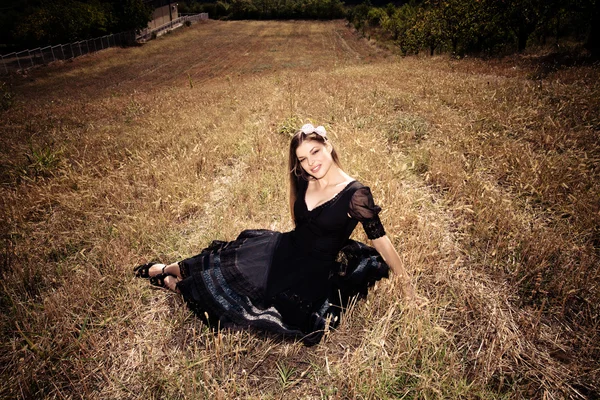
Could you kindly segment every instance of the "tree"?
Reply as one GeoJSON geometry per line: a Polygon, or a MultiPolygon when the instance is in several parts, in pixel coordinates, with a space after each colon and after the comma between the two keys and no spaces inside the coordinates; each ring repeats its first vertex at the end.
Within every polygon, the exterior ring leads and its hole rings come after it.
{"type": "Polygon", "coordinates": [[[372,6],[369,0],[356,6],[348,13],[347,17],[350,22],[354,25],[355,29],[360,30],[364,34],[369,12],[372,6]]]}
{"type": "Polygon", "coordinates": [[[471,43],[475,41],[478,34],[478,24],[477,17],[481,10],[481,3],[468,0],[442,0],[437,5],[440,16],[443,22],[442,29],[444,38],[450,42],[453,54],[459,54],[459,43],[462,45],[460,53],[464,53],[471,47],[471,43]]]}
{"type": "Polygon", "coordinates": [[[153,10],[141,0],[114,0],[110,1],[90,0],[54,0],[52,1],[31,1],[19,8],[21,17],[12,32],[12,40],[28,46],[54,44],[76,41],[118,32],[143,29],[147,26],[153,10]]]}
{"type": "MultiPolygon", "coordinates": [[[[541,10],[545,0],[504,0],[496,3],[497,12],[502,15],[505,22],[516,38],[517,42],[517,49],[520,53],[525,49],[528,39],[537,27],[540,19],[541,10]]],[[[487,0],[492,2],[494,0],[487,0]]]]}
{"type": "Polygon", "coordinates": [[[109,17],[111,32],[118,32],[134,30],[138,31],[145,28],[150,20],[153,12],[153,8],[147,5],[141,0],[113,0],[107,3],[107,13],[111,16],[109,17]]]}
{"type": "Polygon", "coordinates": [[[430,56],[433,56],[435,49],[439,47],[444,41],[444,24],[443,15],[440,7],[431,6],[420,10],[422,10],[419,17],[417,17],[415,28],[415,33],[417,36],[417,42],[421,42],[423,47],[428,48],[430,56]]]}
{"type": "Polygon", "coordinates": [[[16,30],[17,35],[24,43],[53,44],[76,41],[91,37],[104,35],[107,31],[107,19],[101,4],[97,3],[88,4],[80,1],[68,0],[58,0],[43,5],[24,18],[21,23],[17,25],[16,30]]]}
{"type": "MultiPolygon", "coordinates": [[[[418,42],[415,36],[410,33],[413,29],[416,23],[417,12],[417,8],[410,4],[405,4],[393,11],[388,19],[382,25],[383,28],[390,32],[393,38],[399,44],[401,51],[405,54],[419,51],[418,50],[418,42]]],[[[387,10],[388,16],[390,13],[389,6],[387,10]]]]}
{"type": "Polygon", "coordinates": [[[376,27],[386,23],[387,19],[389,18],[388,15],[384,9],[380,8],[371,8],[368,13],[367,16],[367,22],[369,26],[376,27]]]}

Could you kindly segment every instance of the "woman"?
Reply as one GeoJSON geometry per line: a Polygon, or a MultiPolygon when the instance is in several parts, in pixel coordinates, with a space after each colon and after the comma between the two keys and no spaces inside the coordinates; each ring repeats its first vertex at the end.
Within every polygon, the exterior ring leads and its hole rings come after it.
{"type": "Polygon", "coordinates": [[[182,294],[186,302],[195,313],[213,326],[250,327],[300,338],[308,345],[318,343],[322,337],[327,321],[334,327],[339,320],[339,314],[352,296],[366,295],[369,287],[376,281],[388,275],[389,266],[401,278],[404,297],[412,301],[415,295],[408,275],[404,269],[398,254],[386,235],[378,215],[381,209],[374,204],[370,189],[352,178],[341,169],[337,154],[327,137],[325,127],[306,124],[292,137],[289,156],[290,192],[290,208],[295,227],[294,231],[283,233],[266,230],[248,230],[241,233],[234,242],[215,241],[197,256],[169,265],[150,263],[138,266],[135,270],[137,276],[150,279],[150,283],[182,294]],[[348,239],[359,221],[375,248],[348,239]]]}

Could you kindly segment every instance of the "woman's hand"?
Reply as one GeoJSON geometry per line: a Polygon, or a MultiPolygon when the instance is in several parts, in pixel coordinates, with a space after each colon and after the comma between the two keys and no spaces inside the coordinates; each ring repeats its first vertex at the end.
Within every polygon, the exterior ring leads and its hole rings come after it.
{"type": "Polygon", "coordinates": [[[397,278],[401,287],[402,296],[407,305],[412,306],[423,307],[429,303],[428,299],[418,295],[415,290],[410,280],[405,276],[397,278]]]}
{"type": "Polygon", "coordinates": [[[416,294],[409,275],[403,266],[403,264],[397,252],[393,246],[387,235],[385,235],[372,241],[374,247],[383,258],[386,263],[390,266],[401,286],[402,294],[403,298],[410,304],[416,305],[420,307],[428,302],[427,299],[421,297],[416,294]]]}
{"type": "Polygon", "coordinates": [[[414,288],[411,282],[410,281],[406,281],[402,283],[402,288],[401,288],[404,299],[408,302],[414,302],[416,298],[416,296],[414,288]]]}

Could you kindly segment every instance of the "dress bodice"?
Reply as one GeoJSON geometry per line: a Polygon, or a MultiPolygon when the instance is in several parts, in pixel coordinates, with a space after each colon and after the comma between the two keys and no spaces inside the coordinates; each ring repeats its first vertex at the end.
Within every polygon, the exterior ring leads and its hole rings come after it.
{"type": "Polygon", "coordinates": [[[348,206],[349,200],[355,189],[360,184],[354,180],[346,186],[331,199],[311,210],[307,208],[305,200],[306,187],[302,188],[294,206],[294,213],[296,221],[296,227],[292,234],[292,239],[295,245],[315,257],[327,261],[334,261],[337,254],[356,226],[359,221],[348,217],[348,206]]]}
{"type": "Polygon", "coordinates": [[[296,226],[294,230],[283,234],[275,252],[269,279],[269,292],[274,293],[291,288],[306,298],[320,297],[326,290],[328,276],[339,252],[346,243],[358,223],[362,223],[369,238],[374,239],[386,234],[377,214],[382,210],[375,205],[369,188],[356,181],[352,181],[331,199],[309,211],[306,205],[305,198],[308,182],[300,180],[294,208],[296,226]]]}

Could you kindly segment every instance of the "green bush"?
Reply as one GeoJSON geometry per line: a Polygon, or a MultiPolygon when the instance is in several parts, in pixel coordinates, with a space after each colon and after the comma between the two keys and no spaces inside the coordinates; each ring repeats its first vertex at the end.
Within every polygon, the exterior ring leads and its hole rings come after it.
{"type": "Polygon", "coordinates": [[[560,38],[574,39],[580,42],[593,43],[587,47],[595,48],[594,39],[598,34],[594,23],[600,16],[598,2],[594,0],[551,0],[544,2],[533,0],[508,0],[500,2],[496,0],[426,0],[421,2],[411,1],[399,7],[389,4],[384,8],[373,8],[369,1],[357,5],[347,11],[348,21],[365,36],[368,29],[380,29],[387,33],[399,46],[403,54],[417,53],[425,48],[432,56],[435,51],[448,51],[456,55],[473,54],[494,55],[508,50],[523,51],[528,44],[534,43],[545,44],[548,37],[557,43],[560,38]]]}

